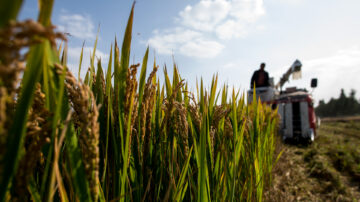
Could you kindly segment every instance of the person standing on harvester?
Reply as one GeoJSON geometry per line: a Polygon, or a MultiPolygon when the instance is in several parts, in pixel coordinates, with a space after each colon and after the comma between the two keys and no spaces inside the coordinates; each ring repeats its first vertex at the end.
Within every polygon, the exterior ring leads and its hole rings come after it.
{"type": "Polygon", "coordinates": [[[254,88],[254,82],[256,87],[266,87],[270,86],[269,79],[268,71],[267,73],[265,70],[265,63],[261,63],[260,68],[260,69],[255,71],[251,79],[251,85],[250,83],[251,88],[254,88]]]}

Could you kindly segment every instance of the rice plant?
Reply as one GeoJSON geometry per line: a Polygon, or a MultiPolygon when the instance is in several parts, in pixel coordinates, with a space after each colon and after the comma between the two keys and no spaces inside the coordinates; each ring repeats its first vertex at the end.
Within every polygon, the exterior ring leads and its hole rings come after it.
{"type": "Polygon", "coordinates": [[[177,65],[174,63],[172,79],[164,66],[164,84],[159,82],[159,66],[155,63],[148,65],[149,47],[145,52],[141,65],[129,63],[134,11],[134,4],[131,10],[120,50],[116,38],[110,49],[110,59],[107,67],[103,67],[100,59],[95,64],[96,40],[90,60],[90,65],[83,82],[80,78],[82,55],[79,61],[79,73],[77,78],[68,70],[66,37],[61,33],[57,33],[51,23],[51,15],[53,0],[39,0],[39,20],[15,21],[23,1],[7,1],[0,2],[1,14],[0,27],[0,201],[10,201],[184,201],[262,201],[263,190],[270,184],[272,168],[275,162],[274,153],[278,118],[277,113],[258,100],[247,106],[245,95],[229,90],[227,86],[218,87],[218,75],[214,75],[209,89],[205,88],[202,80],[197,84],[196,93],[188,91],[189,86],[179,73],[177,65]],[[65,46],[56,47],[56,40],[64,41],[65,46]],[[29,50],[24,55],[20,50],[24,49],[29,50]]]}

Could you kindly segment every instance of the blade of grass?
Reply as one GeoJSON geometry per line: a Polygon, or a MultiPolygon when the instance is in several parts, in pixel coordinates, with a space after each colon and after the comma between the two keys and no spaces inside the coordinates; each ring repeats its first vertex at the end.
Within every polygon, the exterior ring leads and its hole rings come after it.
{"type": "Polygon", "coordinates": [[[67,160],[68,164],[66,165],[69,167],[73,185],[75,189],[76,195],[79,199],[81,201],[92,201],[92,199],[90,193],[89,184],[85,174],[85,169],[82,160],[81,152],[76,134],[73,123],[70,123],[69,128],[66,135],[65,142],[66,142],[67,160]]]}
{"type": "Polygon", "coordinates": [[[41,202],[41,198],[39,193],[36,187],[36,184],[34,179],[33,176],[31,176],[30,181],[28,187],[29,192],[31,196],[32,201],[37,202],[41,202]]]}
{"type": "Polygon", "coordinates": [[[45,41],[44,43],[37,45],[33,46],[30,51],[28,56],[27,65],[22,82],[23,87],[21,91],[19,100],[18,100],[14,118],[12,126],[10,127],[9,134],[7,140],[7,148],[4,158],[4,162],[7,162],[4,166],[3,176],[0,186],[0,201],[4,201],[6,192],[15,172],[17,169],[18,162],[20,158],[20,151],[24,143],[24,139],[26,128],[26,124],[28,117],[28,111],[32,103],[34,95],[35,87],[36,82],[40,79],[41,72],[43,61],[42,63],[44,52],[49,51],[50,46],[49,42],[45,41]]]}
{"type": "Polygon", "coordinates": [[[42,25],[46,26],[50,26],[51,24],[51,17],[52,11],[54,0],[40,0],[38,1],[40,9],[38,20],[42,25]]]}
{"type": "Polygon", "coordinates": [[[147,69],[148,55],[149,51],[149,47],[147,47],[145,54],[143,59],[142,66],[140,74],[139,83],[139,92],[138,90],[139,98],[139,111],[140,113],[140,109],[143,97],[145,82],[146,73],[147,69]]]}
{"type": "Polygon", "coordinates": [[[78,80],[80,81],[81,66],[82,65],[83,55],[83,51],[85,43],[85,41],[83,41],[82,47],[80,55],[79,65],[78,74],[78,80]]]}
{"type": "Polygon", "coordinates": [[[199,189],[198,196],[198,201],[202,201],[200,202],[206,201],[204,202],[209,201],[207,192],[206,187],[207,184],[206,179],[207,168],[206,163],[206,140],[207,134],[209,130],[208,127],[209,127],[208,122],[208,116],[206,111],[204,111],[203,114],[203,119],[202,126],[200,134],[200,145],[199,158],[200,162],[199,171],[198,185],[199,189]]]}
{"type": "Polygon", "coordinates": [[[108,160],[109,140],[110,128],[111,108],[112,104],[111,89],[111,82],[112,62],[112,45],[111,45],[109,61],[108,67],[106,75],[106,83],[105,85],[107,98],[109,99],[105,100],[105,102],[107,102],[107,112],[106,118],[107,116],[106,125],[106,138],[105,155],[105,159],[104,168],[101,181],[102,183],[102,187],[105,187],[105,179],[107,171],[108,160]]]}
{"type": "Polygon", "coordinates": [[[184,197],[180,194],[186,191],[187,186],[185,184],[184,186],[185,178],[185,177],[188,172],[189,164],[193,148],[192,146],[189,152],[188,158],[187,158],[185,163],[183,167],[181,172],[180,177],[176,186],[176,189],[174,193],[174,200],[178,201],[182,201],[181,197],[184,197]]]}
{"type": "Polygon", "coordinates": [[[131,47],[132,33],[133,20],[135,1],[132,6],[125,32],[121,52],[120,66],[118,78],[119,82],[119,109],[121,110],[123,109],[124,97],[126,89],[126,84],[127,70],[129,66],[130,52],[131,47]]]}
{"type": "Polygon", "coordinates": [[[16,20],[17,17],[21,7],[23,0],[2,0],[4,1],[0,1],[0,11],[1,15],[0,22],[0,28],[2,28],[11,20],[16,20]]]}

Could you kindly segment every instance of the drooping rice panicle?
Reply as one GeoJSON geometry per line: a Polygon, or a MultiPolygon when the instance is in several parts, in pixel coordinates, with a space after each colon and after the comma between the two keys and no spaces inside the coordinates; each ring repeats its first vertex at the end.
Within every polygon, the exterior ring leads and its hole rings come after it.
{"type": "MultiPolygon", "coordinates": [[[[93,200],[96,200],[98,196],[99,176],[99,146],[99,131],[98,114],[98,110],[95,99],[92,92],[87,85],[81,83],[77,81],[70,71],[66,71],[65,84],[66,89],[68,93],[69,100],[75,112],[74,114],[75,126],[78,131],[79,145],[82,151],[83,158],[83,162],[85,166],[85,169],[90,185],[89,184],[93,196],[93,200]]],[[[58,64],[55,65],[58,74],[62,73],[64,67],[58,64]]]]}

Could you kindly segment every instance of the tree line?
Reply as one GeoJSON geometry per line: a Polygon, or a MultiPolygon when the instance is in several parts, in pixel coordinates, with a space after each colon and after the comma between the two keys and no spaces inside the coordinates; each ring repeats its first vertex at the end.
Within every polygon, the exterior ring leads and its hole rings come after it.
{"type": "Polygon", "coordinates": [[[360,101],[356,99],[355,94],[356,96],[356,92],[353,88],[350,92],[349,96],[346,96],[344,89],[341,89],[340,96],[337,98],[331,98],[326,104],[324,100],[320,100],[318,105],[315,110],[317,115],[321,117],[342,116],[359,115],[360,113],[360,101]]]}

